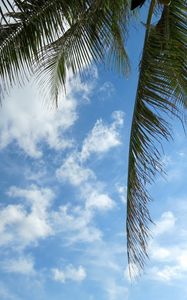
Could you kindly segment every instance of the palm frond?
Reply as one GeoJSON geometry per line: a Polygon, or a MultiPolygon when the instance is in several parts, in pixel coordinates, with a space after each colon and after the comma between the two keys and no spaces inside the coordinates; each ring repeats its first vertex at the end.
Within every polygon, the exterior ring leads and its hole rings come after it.
{"type": "Polygon", "coordinates": [[[124,45],[127,29],[129,14],[129,7],[127,1],[119,1],[114,5],[114,1],[92,1],[91,3],[81,15],[74,22],[67,30],[64,34],[48,47],[41,57],[41,62],[45,67],[38,72],[46,74],[49,79],[44,81],[46,86],[51,87],[51,95],[55,95],[56,104],[58,99],[58,90],[65,82],[67,70],[71,69],[75,73],[80,73],[80,75],[84,75],[91,62],[95,63],[106,60],[107,66],[111,65],[119,71],[125,73],[127,73],[129,69],[129,63],[127,54],[124,45]]]}
{"type": "Polygon", "coordinates": [[[76,14],[77,18],[84,8],[81,1],[68,1],[46,0],[48,1],[40,0],[41,1],[35,0],[12,0],[14,1],[3,0],[1,6],[1,12],[2,20],[0,26],[0,75],[3,79],[10,86],[19,79],[20,81],[29,72],[33,72],[33,61],[37,61],[39,57],[39,53],[44,50],[46,46],[52,42],[57,38],[58,34],[62,34],[66,31],[65,24],[65,20],[72,21],[76,14]]]}
{"type": "Polygon", "coordinates": [[[128,183],[127,202],[127,241],[128,259],[131,271],[133,273],[133,266],[139,270],[143,269],[147,256],[147,245],[149,234],[149,227],[151,220],[148,207],[148,204],[151,199],[147,189],[149,184],[153,182],[157,173],[162,171],[162,165],[160,160],[161,154],[159,148],[162,138],[169,139],[171,136],[171,127],[166,120],[168,120],[168,113],[183,119],[183,109],[186,104],[187,92],[187,61],[186,57],[187,39],[187,3],[183,0],[171,1],[171,5],[163,8],[163,12],[160,21],[154,26],[150,25],[146,38],[140,68],[140,72],[131,131],[129,154],[128,183]]]}
{"type": "Polygon", "coordinates": [[[124,45],[124,38],[126,29],[125,25],[129,15],[129,7],[128,0],[120,0],[115,3],[111,0],[104,1],[96,0],[74,1],[46,0],[14,0],[10,2],[9,0],[3,0],[1,9],[2,21],[0,27],[0,77],[10,86],[17,80],[21,81],[30,73],[34,72],[34,66],[40,61],[47,66],[41,70],[51,76],[53,96],[57,99],[58,89],[65,81],[67,69],[72,68],[74,73],[81,71],[83,66],[90,63],[93,58],[96,61],[104,59],[104,55],[110,52],[112,62],[117,65],[119,70],[128,70],[128,60],[124,45]]]}

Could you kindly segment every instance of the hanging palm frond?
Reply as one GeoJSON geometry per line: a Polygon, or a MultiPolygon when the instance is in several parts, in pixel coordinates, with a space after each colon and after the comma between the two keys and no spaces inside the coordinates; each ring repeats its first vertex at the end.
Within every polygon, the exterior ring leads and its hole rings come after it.
{"type": "MultiPolygon", "coordinates": [[[[171,129],[167,121],[169,119],[168,114],[182,118],[183,115],[181,109],[186,105],[187,95],[187,60],[186,56],[187,44],[187,2],[183,0],[171,1],[171,6],[164,6],[162,15],[158,23],[154,26],[149,23],[147,29],[143,53],[140,68],[140,72],[131,131],[129,156],[127,206],[127,242],[128,258],[131,274],[134,268],[139,270],[143,269],[147,254],[147,243],[149,235],[149,227],[151,220],[148,208],[148,203],[151,198],[147,189],[147,185],[153,182],[156,174],[162,172],[162,166],[160,160],[161,155],[159,149],[162,138],[169,139],[171,135],[171,129]]],[[[155,0],[151,2],[153,8],[155,0]]]]}
{"type": "Polygon", "coordinates": [[[67,70],[71,69],[75,75],[77,72],[84,73],[86,70],[86,66],[89,66],[91,62],[107,61],[107,65],[111,65],[117,68],[119,72],[128,73],[129,67],[129,63],[127,54],[124,45],[126,34],[126,30],[128,22],[128,15],[129,9],[128,4],[124,1],[119,1],[115,4],[111,1],[93,1],[81,15],[74,22],[67,30],[64,34],[48,47],[41,57],[41,62],[44,67],[39,73],[43,73],[47,75],[48,80],[43,81],[44,85],[51,88],[51,95],[55,95],[55,100],[57,103],[59,88],[66,83],[65,82],[67,70]]]}
{"type": "Polygon", "coordinates": [[[68,1],[52,0],[14,0],[10,2],[9,0],[3,0],[1,7],[0,46],[0,77],[10,86],[16,81],[21,81],[30,73],[34,72],[34,67],[33,63],[38,64],[42,57],[42,64],[46,63],[46,67],[41,69],[51,74],[51,84],[56,87],[52,89],[53,93],[53,97],[57,97],[59,85],[65,82],[66,70],[71,67],[74,72],[79,72],[85,64],[90,63],[92,59],[99,60],[106,54],[109,49],[113,47],[112,56],[116,58],[114,62],[118,64],[119,68],[122,68],[122,61],[126,69],[128,62],[126,53],[124,47],[124,31],[129,12],[128,0],[120,0],[115,4],[110,0],[104,2],[99,0],[91,1],[76,1],[72,0],[68,1]],[[56,80],[56,83],[52,83],[56,80]]]}
{"type": "Polygon", "coordinates": [[[38,60],[39,51],[43,51],[45,47],[54,40],[59,33],[63,34],[65,31],[65,22],[69,17],[70,14],[73,19],[74,11],[78,16],[83,9],[81,2],[83,1],[68,1],[57,1],[53,0],[43,1],[15,0],[13,1],[3,0],[1,5],[2,19],[0,27],[0,76],[10,85],[19,79],[21,80],[28,72],[32,72],[33,62],[38,60]]]}

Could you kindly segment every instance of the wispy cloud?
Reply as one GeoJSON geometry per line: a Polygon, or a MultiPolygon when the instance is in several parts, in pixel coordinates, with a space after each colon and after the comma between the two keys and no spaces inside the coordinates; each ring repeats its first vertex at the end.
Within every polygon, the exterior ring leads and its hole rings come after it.
{"type": "Polygon", "coordinates": [[[97,120],[93,128],[84,141],[82,146],[82,150],[80,154],[81,158],[83,161],[87,160],[90,156],[92,154],[101,154],[106,152],[110,150],[110,149],[120,145],[121,143],[119,130],[123,124],[124,118],[124,113],[120,111],[116,111],[113,113],[113,117],[114,121],[109,125],[105,124],[102,120],[97,120]]]}
{"type": "Polygon", "coordinates": [[[77,267],[77,268],[71,265],[67,266],[63,269],[56,268],[52,269],[52,276],[53,280],[63,283],[64,283],[69,280],[73,281],[80,282],[86,279],[87,273],[86,275],[86,270],[81,266],[77,267]]]}
{"type": "Polygon", "coordinates": [[[8,259],[4,260],[1,264],[1,266],[4,272],[9,273],[16,273],[24,275],[34,275],[35,272],[34,267],[34,261],[32,257],[30,256],[20,256],[12,259],[8,259]]]}
{"type": "Polygon", "coordinates": [[[66,235],[64,236],[68,243],[69,244],[73,244],[77,242],[85,242],[90,243],[98,241],[102,238],[102,234],[100,230],[92,224],[93,219],[94,215],[93,215],[92,211],[82,208],[78,206],[69,205],[69,206],[65,205],[67,206],[61,206],[58,211],[52,213],[51,218],[52,218],[52,222],[54,226],[54,230],[58,233],[62,233],[62,232],[66,235]]]}
{"type": "Polygon", "coordinates": [[[153,235],[157,235],[156,236],[166,233],[174,228],[176,220],[175,216],[174,215],[171,211],[168,211],[163,213],[159,221],[157,221],[153,231],[153,235]]]}
{"type": "Polygon", "coordinates": [[[113,82],[107,81],[105,82],[104,82],[102,86],[99,89],[99,98],[104,101],[105,100],[106,100],[114,94],[115,90],[115,88],[113,84],[111,83],[113,82]]]}
{"type": "Polygon", "coordinates": [[[58,179],[61,181],[67,181],[71,184],[75,186],[79,186],[83,183],[88,181],[88,180],[96,178],[94,172],[90,169],[81,164],[80,159],[80,155],[77,153],[72,153],[66,158],[60,168],[59,167],[56,171],[57,180],[58,179]]]}

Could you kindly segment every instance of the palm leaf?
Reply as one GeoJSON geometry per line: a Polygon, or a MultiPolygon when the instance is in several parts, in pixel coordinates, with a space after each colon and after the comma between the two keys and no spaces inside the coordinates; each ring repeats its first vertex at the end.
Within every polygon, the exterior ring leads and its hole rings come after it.
{"type": "Polygon", "coordinates": [[[129,67],[129,63],[127,54],[124,45],[127,29],[129,13],[129,9],[127,1],[118,1],[115,6],[113,1],[93,1],[79,17],[74,22],[67,30],[64,34],[48,47],[41,57],[41,62],[44,68],[40,70],[39,75],[43,73],[47,75],[48,80],[44,79],[41,83],[51,88],[51,95],[55,95],[56,104],[58,100],[58,92],[60,87],[65,84],[67,71],[71,69],[74,74],[79,73],[83,76],[91,62],[107,61],[107,66],[114,66],[119,72],[128,73],[129,67]]]}
{"type": "Polygon", "coordinates": [[[7,84],[11,86],[17,79],[22,80],[28,72],[33,72],[33,61],[37,61],[39,57],[39,53],[45,49],[45,47],[55,40],[59,34],[63,34],[66,30],[65,25],[68,20],[73,21],[74,16],[78,17],[84,9],[84,5],[82,5],[82,1],[68,1],[46,0],[48,1],[40,0],[15,0],[13,1],[3,0],[1,6],[2,21],[0,27],[0,75],[7,84]]]}
{"type": "Polygon", "coordinates": [[[126,70],[128,65],[127,56],[124,47],[124,26],[129,14],[129,5],[127,0],[120,0],[115,3],[110,0],[104,2],[99,0],[91,1],[76,1],[72,0],[68,1],[52,0],[15,0],[10,2],[9,0],[3,0],[1,9],[2,21],[0,27],[0,76],[9,87],[19,80],[20,82],[30,73],[35,72],[35,66],[40,61],[42,65],[46,63],[46,68],[42,68],[50,77],[53,95],[57,99],[58,89],[65,81],[67,69],[72,68],[74,73],[81,71],[84,65],[90,63],[93,58],[96,61],[103,59],[105,54],[112,48],[112,57],[111,61],[117,64],[120,70],[124,64],[126,70]]]}
{"type": "MultiPolygon", "coordinates": [[[[187,67],[186,51],[187,45],[187,8],[186,1],[171,1],[171,6],[163,8],[163,12],[159,21],[155,26],[150,25],[150,17],[148,24],[143,53],[140,68],[140,72],[131,131],[129,154],[128,183],[127,202],[127,242],[128,258],[131,274],[134,268],[139,270],[143,269],[147,256],[147,245],[149,234],[149,227],[151,220],[148,208],[148,203],[151,199],[147,189],[149,184],[153,182],[156,174],[162,171],[162,166],[160,160],[161,154],[159,148],[162,138],[169,139],[171,136],[171,128],[167,121],[168,114],[176,116],[182,119],[183,115],[183,108],[186,104],[187,90],[186,91],[187,67]]],[[[152,9],[155,3],[151,1],[152,9]]]]}

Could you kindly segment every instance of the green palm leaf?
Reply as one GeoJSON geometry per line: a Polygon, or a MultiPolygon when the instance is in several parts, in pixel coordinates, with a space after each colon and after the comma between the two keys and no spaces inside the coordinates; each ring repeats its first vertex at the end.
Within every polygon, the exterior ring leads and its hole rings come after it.
{"type": "Polygon", "coordinates": [[[107,1],[103,2],[99,1],[93,1],[79,17],[73,23],[62,36],[52,43],[48,47],[41,57],[41,62],[44,66],[44,68],[40,70],[39,74],[46,73],[48,80],[44,80],[43,82],[47,87],[51,86],[51,95],[55,95],[56,104],[58,99],[58,92],[60,87],[65,84],[67,70],[72,70],[74,74],[79,73],[83,76],[91,62],[107,61],[107,66],[111,66],[124,73],[128,73],[129,67],[128,57],[124,47],[129,10],[128,3],[125,1],[120,1],[114,6],[112,1],[107,1]]]}
{"type": "MultiPolygon", "coordinates": [[[[170,139],[171,133],[170,127],[166,119],[169,119],[163,114],[169,114],[182,118],[183,115],[181,109],[186,105],[187,89],[186,91],[187,67],[186,51],[187,47],[187,35],[186,31],[187,23],[187,5],[186,1],[172,1],[170,6],[165,6],[159,22],[154,26],[148,24],[141,64],[140,68],[140,72],[131,131],[129,155],[128,187],[127,206],[127,238],[128,258],[130,265],[131,273],[134,266],[140,270],[144,267],[147,255],[147,244],[151,219],[148,208],[148,203],[151,199],[147,189],[147,185],[154,181],[155,176],[158,172],[162,172],[162,166],[160,160],[161,155],[159,148],[162,138],[170,139]]],[[[151,10],[155,4],[153,0],[151,10]]]]}
{"type": "Polygon", "coordinates": [[[73,18],[74,12],[78,15],[83,10],[81,1],[67,1],[57,1],[53,0],[43,1],[24,1],[18,0],[12,1],[4,0],[2,3],[2,8],[1,10],[3,19],[0,28],[0,75],[4,80],[4,81],[10,85],[16,81],[25,77],[28,72],[32,72],[33,61],[37,61],[39,52],[44,50],[46,46],[56,38],[57,34],[65,32],[64,24],[64,20],[68,18],[70,14],[73,18]]]}
{"type": "Polygon", "coordinates": [[[128,69],[128,60],[124,45],[127,21],[129,14],[128,0],[120,0],[115,3],[111,0],[105,1],[76,1],[72,0],[68,1],[50,0],[45,1],[33,0],[15,0],[11,2],[7,0],[3,0],[1,9],[2,21],[0,27],[0,76],[9,87],[17,80],[21,81],[30,73],[35,72],[35,67],[40,61],[40,66],[46,65],[42,70],[47,72],[46,74],[51,76],[49,79],[53,98],[57,99],[59,86],[65,83],[66,73],[67,69],[72,69],[74,73],[80,72],[85,64],[89,64],[93,59],[96,61],[104,59],[104,54],[112,53],[110,61],[121,69],[128,69]]]}

